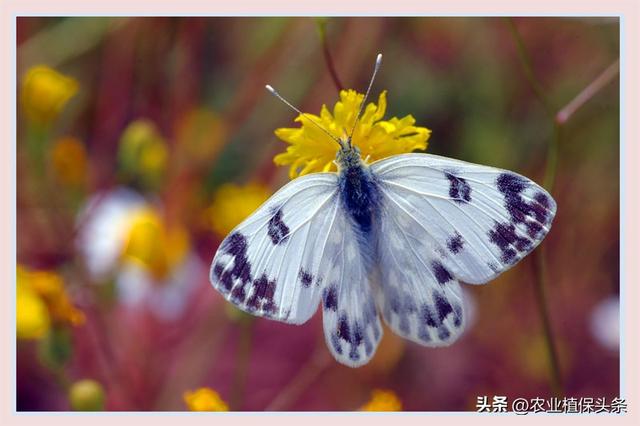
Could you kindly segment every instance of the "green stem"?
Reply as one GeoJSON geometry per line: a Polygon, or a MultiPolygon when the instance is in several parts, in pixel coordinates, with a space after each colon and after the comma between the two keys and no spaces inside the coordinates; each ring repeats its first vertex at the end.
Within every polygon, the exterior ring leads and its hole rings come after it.
{"type": "Polygon", "coordinates": [[[233,386],[230,403],[232,410],[238,411],[242,409],[247,375],[251,352],[253,324],[254,323],[253,318],[245,318],[239,323],[240,327],[240,334],[238,346],[238,353],[233,386]]]}
{"type": "Polygon", "coordinates": [[[550,369],[550,383],[554,396],[560,398],[564,397],[564,390],[561,376],[561,372],[556,343],[553,337],[553,332],[548,307],[546,295],[547,279],[547,267],[546,246],[542,245],[533,253],[534,267],[534,271],[536,285],[534,287],[535,294],[542,321],[543,333],[550,369]]]}
{"type": "Polygon", "coordinates": [[[46,165],[46,153],[45,144],[48,137],[48,127],[34,124],[29,124],[26,129],[27,135],[27,150],[29,157],[30,165],[33,169],[35,175],[39,185],[45,177],[46,165]]]}
{"type": "MultiPolygon", "coordinates": [[[[550,378],[550,385],[553,393],[560,398],[564,393],[556,344],[546,298],[547,277],[548,273],[544,245],[542,245],[533,253],[535,272],[534,289],[536,296],[536,303],[542,321],[543,335],[548,358],[550,378]]],[[[543,184],[550,192],[554,184],[558,160],[558,148],[562,134],[561,129],[555,119],[555,108],[549,100],[535,76],[529,54],[512,18],[506,18],[515,43],[522,68],[533,92],[542,104],[554,127],[554,134],[549,140],[543,184]]]]}
{"type": "Polygon", "coordinates": [[[531,88],[536,96],[542,104],[545,110],[550,117],[554,117],[555,113],[555,109],[547,97],[539,81],[536,79],[529,53],[518,31],[513,18],[506,18],[513,38],[515,43],[522,68],[531,88]]]}
{"type": "Polygon", "coordinates": [[[558,160],[558,151],[563,135],[563,130],[560,124],[556,123],[554,125],[554,132],[553,136],[550,140],[547,150],[547,154],[544,178],[543,179],[543,184],[544,188],[551,193],[554,187],[558,160]]]}
{"type": "Polygon", "coordinates": [[[325,61],[333,82],[339,92],[344,88],[339,77],[337,73],[331,53],[329,48],[328,41],[326,33],[326,28],[327,18],[317,18],[316,21],[322,45],[325,61]]]}

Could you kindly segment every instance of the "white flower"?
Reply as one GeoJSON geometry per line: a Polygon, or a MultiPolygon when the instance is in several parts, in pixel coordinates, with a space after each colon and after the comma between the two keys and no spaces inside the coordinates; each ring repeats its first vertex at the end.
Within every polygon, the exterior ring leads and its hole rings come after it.
{"type": "Polygon", "coordinates": [[[590,319],[590,326],[592,335],[598,343],[607,349],[614,351],[619,351],[619,328],[620,322],[619,299],[617,296],[610,296],[597,304],[592,311],[590,319]]]}
{"type": "Polygon", "coordinates": [[[167,227],[157,209],[136,192],[126,188],[118,188],[107,193],[92,197],[82,211],[78,222],[81,228],[76,244],[94,281],[98,283],[105,283],[110,277],[114,277],[119,301],[128,308],[147,308],[158,318],[165,320],[174,320],[182,314],[199,280],[206,276],[206,268],[197,256],[190,251],[187,232],[181,227],[167,227]]]}

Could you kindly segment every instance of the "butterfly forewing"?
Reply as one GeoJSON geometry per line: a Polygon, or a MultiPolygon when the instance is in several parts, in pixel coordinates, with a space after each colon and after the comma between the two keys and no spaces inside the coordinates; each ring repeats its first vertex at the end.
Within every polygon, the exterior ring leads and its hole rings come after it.
{"type": "MultiPolygon", "coordinates": [[[[478,284],[485,283],[511,267],[535,248],[549,231],[556,211],[555,201],[544,189],[525,177],[508,171],[427,154],[404,154],[376,162],[371,167],[379,182],[384,206],[388,217],[394,216],[401,226],[411,230],[414,239],[422,242],[425,265],[436,275],[449,275],[467,283],[478,284]]],[[[386,235],[381,235],[381,244],[385,244],[386,235]]]]}
{"type": "Polygon", "coordinates": [[[320,173],[299,178],[284,186],[248,218],[234,229],[222,242],[211,264],[210,279],[213,286],[223,294],[225,298],[241,309],[252,314],[290,323],[299,324],[308,320],[317,309],[322,294],[322,281],[319,274],[323,271],[321,259],[332,232],[338,211],[337,175],[329,173],[320,173]]]}

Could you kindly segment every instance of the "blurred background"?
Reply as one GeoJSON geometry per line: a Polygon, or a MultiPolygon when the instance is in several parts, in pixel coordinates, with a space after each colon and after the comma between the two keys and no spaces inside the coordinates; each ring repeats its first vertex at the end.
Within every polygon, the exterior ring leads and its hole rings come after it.
{"type": "Polygon", "coordinates": [[[619,394],[619,85],[615,67],[619,52],[618,19],[522,18],[66,18],[34,17],[17,19],[17,410],[473,410],[478,396],[612,398],[619,394]],[[513,170],[542,183],[552,182],[558,213],[541,255],[531,256],[487,286],[464,286],[468,328],[458,342],[447,348],[425,348],[403,340],[387,331],[375,357],[367,366],[353,370],[334,362],[325,346],[320,312],[300,327],[249,317],[230,306],[208,283],[208,266],[223,236],[288,180],[288,168],[275,166],[272,158],[288,146],[273,135],[276,128],[296,126],[292,112],[263,89],[268,82],[302,110],[317,114],[324,103],[331,109],[338,98],[337,80],[345,87],[364,92],[377,52],[385,55],[370,101],[388,89],[387,117],[409,115],[432,132],[427,152],[513,170]],[[586,88],[586,96],[576,104],[570,102],[586,88]]]}

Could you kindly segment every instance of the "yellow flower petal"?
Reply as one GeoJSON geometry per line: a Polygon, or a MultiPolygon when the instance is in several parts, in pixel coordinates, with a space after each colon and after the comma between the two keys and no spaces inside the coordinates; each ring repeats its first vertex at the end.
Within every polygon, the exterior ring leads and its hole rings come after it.
{"type": "Polygon", "coordinates": [[[50,319],[46,304],[34,291],[18,279],[16,294],[16,334],[19,339],[38,339],[44,337],[50,329],[50,319]]]}
{"type": "Polygon", "coordinates": [[[89,379],[83,379],[72,384],[70,388],[68,397],[72,409],[76,411],[103,411],[105,403],[105,392],[103,386],[97,381],[89,379]]]}
{"type": "Polygon", "coordinates": [[[184,393],[183,398],[187,406],[190,411],[229,411],[229,408],[227,404],[220,396],[217,392],[209,388],[204,387],[193,391],[188,391],[184,393]]]}
{"type": "MultiPolygon", "coordinates": [[[[342,90],[340,94],[340,99],[335,105],[332,113],[324,104],[321,109],[320,116],[306,113],[297,117],[295,121],[302,125],[298,128],[278,128],[274,134],[289,145],[284,153],[277,154],[274,158],[275,165],[290,166],[289,175],[291,179],[308,173],[337,170],[334,162],[338,148],[336,142],[314,125],[310,120],[323,127],[337,138],[346,138],[351,131],[364,96],[352,90],[342,90]]],[[[372,162],[394,155],[426,149],[430,132],[427,128],[415,126],[415,120],[410,114],[400,119],[395,117],[388,120],[382,120],[387,109],[386,90],[379,95],[377,106],[374,102],[367,105],[353,132],[352,144],[360,149],[362,158],[372,162]]]]}
{"type": "Polygon", "coordinates": [[[402,411],[402,402],[393,391],[386,390],[374,389],[372,392],[370,401],[361,407],[361,411],[402,411]]]}
{"type": "Polygon", "coordinates": [[[118,150],[118,160],[120,168],[125,177],[138,179],[145,184],[152,187],[157,186],[164,177],[169,161],[169,147],[154,122],[146,119],[139,119],[130,123],[122,133],[118,150]]]}
{"type": "Polygon", "coordinates": [[[55,119],[68,101],[78,91],[78,84],[76,80],[65,76],[46,66],[36,66],[29,69],[23,78],[20,96],[21,103],[27,118],[39,124],[46,124],[55,119]]]}
{"type": "MultiPolygon", "coordinates": [[[[17,323],[23,322],[23,327],[30,327],[35,328],[34,324],[40,324],[41,328],[47,331],[51,322],[65,323],[75,326],[83,324],[85,320],[84,313],[74,306],[65,288],[63,278],[57,273],[53,271],[32,271],[20,266],[18,270],[17,290],[23,301],[18,300],[18,305],[22,312],[17,312],[17,323]],[[42,311],[42,305],[46,308],[45,312],[42,311]]],[[[37,332],[32,336],[33,338],[42,337],[43,333],[37,332]]]]}
{"type": "Polygon", "coordinates": [[[167,225],[156,211],[150,208],[141,208],[134,213],[129,220],[129,229],[123,253],[123,257],[127,260],[137,262],[148,270],[155,277],[159,279],[165,278],[172,269],[176,265],[184,258],[189,246],[188,232],[180,226],[168,227],[167,225]]]}

